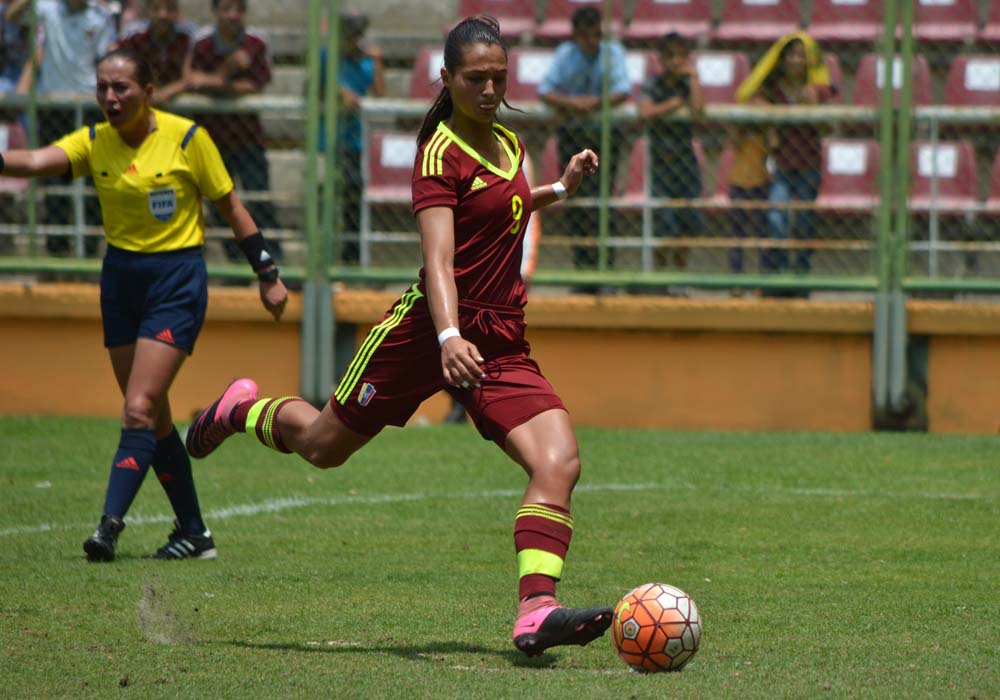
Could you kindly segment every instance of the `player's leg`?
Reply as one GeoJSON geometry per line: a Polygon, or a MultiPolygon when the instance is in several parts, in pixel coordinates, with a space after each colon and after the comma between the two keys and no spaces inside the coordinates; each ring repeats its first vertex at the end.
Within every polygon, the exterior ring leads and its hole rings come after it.
{"type": "Polygon", "coordinates": [[[522,504],[516,515],[514,536],[519,568],[519,611],[512,636],[516,647],[530,655],[536,655],[553,646],[572,644],[584,645],[601,636],[610,624],[612,611],[609,607],[569,608],[557,604],[555,593],[573,532],[573,520],[570,510],[571,493],[581,473],[578,447],[568,414],[562,408],[554,408],[540,413],[514,428],[507,434],[506,451],[528,473],[529,481],[522,504]]]}
{"type": "Polygon", "coordinates": [[[117,538],[124,526],[123,519],[140,487],[152,462],[157,442],[156,435],[157,415],[166,397],[167,391],[186,356],[186,352],[174,346],[140,337],[134,345],[115,346],[108,349],[115,375],[120,387],[124,387],[124,402],[119,443],[112,462],[101,523],[93,535],[85,541],[84,548],[91,561],[109,561],[114,559],[117,538]]]}

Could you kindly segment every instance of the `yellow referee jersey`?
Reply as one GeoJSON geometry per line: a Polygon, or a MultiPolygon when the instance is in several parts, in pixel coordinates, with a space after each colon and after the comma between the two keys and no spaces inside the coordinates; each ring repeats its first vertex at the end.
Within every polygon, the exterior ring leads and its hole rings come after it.
{"type": "Polygon", "coordinates": [[[102,210],[105,233],[108,243],[118,248],[138,252],[160,252],[203,245],[204,229],[202,196],[214,201],[233,190],[233,183],[210,136],[193,121],[154,109],[156,128],[136,150],[128,146],[107,122],[80,129],[53,143],[68,155],[73,177],[91,176],[95,183],[102,210]]]}

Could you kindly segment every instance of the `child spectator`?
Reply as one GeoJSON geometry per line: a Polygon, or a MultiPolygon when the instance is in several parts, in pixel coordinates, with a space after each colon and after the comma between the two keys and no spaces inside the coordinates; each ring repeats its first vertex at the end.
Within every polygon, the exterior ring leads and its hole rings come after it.
{"type": "MultiPolygon", "coordinates": [[[[193,47],[187,79],[189,90],[219,97],[230,98],[261,93],[271,78],[271,67],[265,40],[245,27],[246,0],[211,0],[216,23],[193,47]]],[[[269,165],[266,156],[262,124],[257,114],[202,114],[196,119],[206,127],[217,145],[227,169],[241,184],[244,191],[267,193],[270,189],[269,165]]],[[[265,230],[275,228],[277,224],[271,201],[251,201],[248,206],[255,221],[265,230]]],[[[242,261],[243,253],[232,240],[224,240],[226,255],[232,261],[242,261]]],[[[275,239],[270,239],[272,257],[281,260],[280,247],[275,239]]]]}
{"type": "Polygon", "coordinates": [[[139,27],[118,42],[119,47],[134,50],[153,70],[154,92],[152,98],[154,104],[161,105],[168,102],[186,90],[185,65],[193,44],[193,40],[190,23],[181,23],[178,0],[145,0],[147,19],[144,28],[139,27]]]}
{"type": "MultiPolygon", "coordinates": [[[[654,198],[693,199],[702,196],[701,170],[694,150],[692,121],[664,119],[686,106],[694,119],[703,115],[704,99],[696,71],[691,63],[689,44],[679,33],[671,32],[660,39],[658,47],[661,71],[648,77],[643,85],[638,107],[640,116],[647,125],[649,151],[650,193],[654,198]]],[[[702,233],[705,229],[702,211],[692,207],[666,207],[655,209],[653,215],[654,236],[660,237],[702,233]]],[[[675,247],[672,256],[674,265],[681,270],[687,267],[687,247],[675,247]]],[[[667,248],[658,247],[655,252],[657,267],[668,266],[667,248]]]]}

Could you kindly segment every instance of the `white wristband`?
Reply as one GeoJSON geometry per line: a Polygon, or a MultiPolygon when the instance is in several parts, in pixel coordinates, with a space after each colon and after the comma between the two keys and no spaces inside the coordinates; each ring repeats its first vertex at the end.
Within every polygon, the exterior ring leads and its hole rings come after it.
{"type": "Polygon", "coordinates": [[[561,181],[557,180],[551,184],[552,190],[559,200],[564,200],[568,198],[568,193],[565,187],[561,181]]]}
{"type": "Polygon", "coordinates": [[[446,340],[453,337],[461,337],[460,332],[457,328],[452,326],[444,329],[437,335],[439,345],[443,345],[446,340]]]}

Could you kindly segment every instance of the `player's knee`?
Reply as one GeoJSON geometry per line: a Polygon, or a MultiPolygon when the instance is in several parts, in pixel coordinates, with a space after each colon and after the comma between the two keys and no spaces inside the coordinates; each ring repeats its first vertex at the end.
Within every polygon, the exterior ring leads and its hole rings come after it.
{"type": "Polygon", "coordinates": [[[123,410],[122,423],[124,428],[129,429],[152,429],[155,425],[155,404],[149,397],[143,396],[136,396],[126,400],[123,410]]]}
{"type": "Polygon", "coordinates": [[[329,469],[338,467],[342,465],[347,461],[349,454],[345,453],[341,450],[331,449],[321,446],[311,447],[300,453],[311,465],[321,469],[329,469]]]}
{"type": "Polygon", "coordinates": [[[580,479],[581,465],[578,452],[557,453],[550,455],[541,466],[541,471],[550,479],[569,486],[571,488],[580,479]]]}

